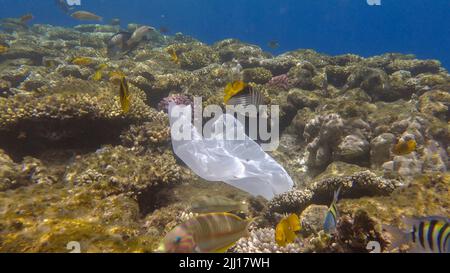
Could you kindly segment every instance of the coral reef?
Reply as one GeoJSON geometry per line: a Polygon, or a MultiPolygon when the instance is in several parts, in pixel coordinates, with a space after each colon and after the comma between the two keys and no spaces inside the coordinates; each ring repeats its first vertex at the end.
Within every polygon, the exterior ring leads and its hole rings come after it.
{"type": "Polygon", "coordinates": [[[269,204],[270,214],[292,212],[300,213],[308,206],[312,204],[319,204],[328,205],[332,202],[333,193],[341,186],[341,197],[346,198],[358,198],[366,196],[371,196],[388,195],[403,184],[400,181],[383,178],[368,170],[354,172],[350,175],[347,173],[339,174],[335,169],[333,165],[330,165],[327,171],[313,181],[309,182],[309,186],[304,189],[295,189],[286,193],[276,196],[269,204]]]}
{"type": "Polygon", "coordinates": [[[122,141],[123,145],[131,148],[131,150],[139,154],[146,153],[144,152],[162,151],[169,148],[171,138],[170,137],[170,130],[169,123],[167,119],[163,121],[146,122],[141,125],[131,125],[129,129],[125,130],[123,134],[120,136],[122,141]]]}
{"type": "Polygon", "coordinates": [[[176,104],[177,105],[193,105],[193,102],[185,95],[180,94],[176,94],[165,98],[159,102],[158,107],[159,110],[167,113],[168,112],[169,104],[172,103],[176,104]]]}
{"type": "MultiPolygon", "coordinates": [[[[119,26],[96,24],[85,24],[67,28],[36,24],[26,28],[9,18],[0,25],[0,43],[8,49],[0,54],[0,252],[68,252],[66,246],[69,241],[80,241],[83,252],[154,252],[161,238],[171,229],[194,215],[188,208],[192,198],[211,194],[224,195],[236,201],[248,200],[250,210],[239,215],[246,218],[259,217],[249,237],[241,239],[229,252],[367,252],[367,242],[374,240],[379,241],[383,251],[388,251],[389,241],[380,231],[380,224],[400,225],[399,216],[449,215],[450,95],[450,75],[437,60],[421,60],[411,55],[389,53],[366,58],[351,54],[331,56],[308,50],[297,50],[274,56],[259,47],[233,39],[219,41],[210,46],[184,34],[162,35],[156,31],[130,51],[110,58],[107,53],[107,43],[119,26]],[[206,182],[192,174],[172,152],[167,110],[169,102],[192,105],[192,97],[202,97],[204,106],[214,104],[224,108],[223,91],[226,83],[242,79],[261,92],[267,105],[280,105],[280,146],[270,153],[286,170],[294,181],[296,188],[269,201],[254,197],[220,182],[206,182]],[[282,248],[274,242],[274,226],[284,214],[299,213],[303,228],[294,243],[282,248]],[[321,231],[326,211],[338,187],[342,187],[338,207],[341,213],[336,235],[327,235],[321,231]],[[118,81],[122,74],[127,78],[130,95],[130,112],[124,113],[121,108],[118,81]],[[405,154],[396,153],[394,147],[404,137],[416,141],[416,149],[405,154]]],[[[130,23],[127,30],[133,31],[142,25],[130,23]]]]}
{"type": "Polygon", "coordinates": [[[166,152],[162,154],[157,154],[139,156],[121,146],[114,147],[104,147],[97,151],[95,154],[83,157],[77,157],[74,163],[68,167],[64,179],[68,183],[81,186],[85,184],[90,184],[97,185],[99,189],[103,189],[105,196],[123,193],[132,196],[137,196],[161,187],[168,186],[182,182],[183,178],[183,171],[181,167],[176,164],[176,160],[171,152],[166,152]],[[133,169],[128,167],[133,165],[133,169]]]}
{"type": "Polygon", "coordinates": [[[243,238],[237,242],[237,243],[230,252],[241,253],[295,253],[302,252],[302,248],[299,246],[298,242],[291,244],[286,245],[288,246],[282,247],[278,246],[275,242],[274,235],[275,237],[275,230],[271,228],[262,228],[251,231],[249,238],[243,238]]]}

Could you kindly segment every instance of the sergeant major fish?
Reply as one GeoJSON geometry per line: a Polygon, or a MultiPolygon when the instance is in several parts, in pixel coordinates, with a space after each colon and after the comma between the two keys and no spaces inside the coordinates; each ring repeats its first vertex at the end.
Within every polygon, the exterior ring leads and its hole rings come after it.
{"type": "Polygon", "coordinates": [[[450,253],[450,219],[448,218],[437,216],[429,216],[431,217],[407,218],[403,218],[404,224],[408,226],[408,230],[401,230],[395,227],[384,225],[383,229],[390,233],[392,237],[391,249],[407,244],[412,245],[409,252],[430,253],[450,253]]]}

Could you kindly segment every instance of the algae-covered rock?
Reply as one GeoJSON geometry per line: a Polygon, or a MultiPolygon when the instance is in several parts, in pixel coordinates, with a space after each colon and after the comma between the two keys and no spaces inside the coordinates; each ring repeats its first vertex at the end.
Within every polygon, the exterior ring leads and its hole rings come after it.
{"type": "Polygon", "coordinates": [[[214,50],[207,46],[201,43],[197,42],[195,43],[183,44],[179,44],[173,45],[169,47],[176,51],[179,56],[180,60],[180,64],[181,68],[188,70],[194,70],[199,69],[206,66],[219,60],[219,56],[214,50]]]}
{"type": "Polygon", "coordinates": [[[302,212],[300,216],[301,228],[301,234],[305,236],[310,236],[308,235],[316,234],[323,229],[324,224],[326,215],[328,211],[328,207],[324,205],[310,205],[302,212]]]}
{"type": "Polygon", "coordinates": [[[64,178],[64,180],[72,184],[77,185],[92,184],[103,190],[106,197],[112,194],[126,194],[132,196],[137,196],[162,187],[169,187],[181,183],[183,179],[184,171],[181,167],[177,165],[175,158],[172,153],[168,151],[162,154],[155,154],[137,155],[132,151],[120,146],[114,147],[105,147],[99,150],[94,154],[78,158],[73,164],[69,166],[64,178]],[[133,165],[133,169],[128,167],[133,165]]]}
{"type": "Polygon", "coordinates": [[[320,88],[320,86],[316,85],[313,79],[316,75],[317,72],[315,66],[308,62],[305,62],[301,64],[292,68],[287,74],[289,78],[292,85],[299,88],[308,90],[312,90],[320,88]]]}
{"type": "Polygon", "coordinates": [[[392,147],[396,139],[395,135],[394,135],[390,133],[383,133],[372,140],[370,144],[371,145],[370,152],[370,158],[372,166],[377,167],[375,166],[380,166],[384,163],[390,159],[390,155],[392,147]]]}
{"type": "Polygon", "coordinates": [[[167,119],[163,121],[159,121],[147,122],[141,125],[132,125],[128,130],[127,128],[121,136],[123,145],[127,147],[131,147],[132,151],[134,151],[138,153],[142,153],[146,151],[160,151],[166,149],[170,146],[170,127],[167,119]]]}
{"type": "Polygon", "coordinates": [[[436,73],[440,71],[441,67],[441,62],[434,60],[430,60],[404,59],[397,59],[390,63],[386,68],[388,72],[392,72],[402,70],[410,71],[413,76],[424,73],[436,73]]]}
{"type": "Polygon", "coordinates": [[[336,150],[334,154],[335,159],[350,163],[362,164],[365,161],[367,161],[369,153],[370,146],[368,141],[362,137],[357,135],[349,135],[344,137],[340,144],[338,145],[336,150]]]}
{"type": "Polygon", "coordinates": [[[272,73],[268,70],[264,68],[260,67],[256,67],[258,68],[253,68],[245,69],[242,71],[243,75],[243,80],[246,82],[253,82],[259,84],[264,84],[268,82],[272,79],[272,73]]]}
{"type": "Polygon", "coordinates": [[[158,242],[154,236],[149,235],[140,226],[138,222],[138,204],[130,198],[123,195],[103,196],[100,191],[93,186],[81,187],[74,187],[60,184],[51,186],[43,184],[21,188],[13,192],[0,193],[0,207],[2,207],[0,221],[0,252],[70,252],[72,248],[67,248],[70,242],[76,242],[81,247],[80,252],[148,252],[155,248],[158,242]]]}
{"type": "Polygon", "coordinates": [[[295,189],[286,193],[280,194],[270,201],[269,205],[269,209],[271,213],[293,212],[300,213],[308,206],[312,204],[329,205],[332,200],[335,191],[341,187],[341,198],[359,198],[365,196],[379,196],[388,195],[403,184],[397,180],[383,178],[370,171],[365,171],[357,171],[350,175],[340,176],[325,178],[320,177],[311,182],[309,186],[305,189],[295,189]]]}
{"type": "Polygon", "coordinates": [[[424,114],[433,116],[441,120],[446,121],[450,120],[450,93],[445,91],[437,90],[432,91],[428,92],[423,95],[419,98],[419,108],[420,112],[424,113],[424,114]]]}
{"type": "Polygon", "coordinates": [[[244,66],[249,66],[253,59],[258,59],[264,57],[262,50],[256,46],[243,43],[241,41],[234,39],[228,39],[218,42],[213,45],[213,49],[217,52],[220,58],[221,62],[227,62],[231,61],[235,59],[244,66]]]}
{"type": "Polygon", "coordinates": [[[448,173],[431,173],[419,177],[411,182],[408,186],[397,189],[388,196],[370,197],[365,197],[360,199],[348,200],[342,200],[339,204],[339,208],[342,214],[352,214],[358,210],[363,210],[368,215],[379,223],[386,224],[390,224],[404,228],[401,220],[403,216],[410,217],[416,217],[438,215],[445,217],[450,216],[450,178],[448,173]]]}
{"type": "Polygon", "coordinates": [[[20,186],[21,182],[18,175],[17,170],[17,166],[9,156],[2,150],[0,150],[0,192],[6,190],[15,188],[20,186]]]}

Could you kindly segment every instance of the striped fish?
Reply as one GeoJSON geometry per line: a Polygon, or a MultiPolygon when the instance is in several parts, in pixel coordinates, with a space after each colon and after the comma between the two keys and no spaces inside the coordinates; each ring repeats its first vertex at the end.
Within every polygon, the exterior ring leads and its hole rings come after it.
{"type": "Polygon", "coordinates": [[[450,219],[438,216],[429,216],[431,217],[409,218],[404,218],[403,220],[404,224],[410,227],[410,230],[406,231],[390,226],[384,226],[382,227],[392,235],[392,242],[391,249],[398,247],[405,244],[411,244],[412,246],[409,252],[430,253],[450,253],[450,219]]]}
{"type": "Polygon", "coordinates": [[[336,205],[338,201],[338,198],[341,188],[340,186],[339,189],[334,193],[334,197],[332,203],[329,208],[327,213],[326,216],[323,227],[324,231],[329,234],[333,234],[336,232],[337,220],[339,217],[339,213],[337,209],[336,205]]]}
{"type": "Polygon", "coordinates": [[[249,235],[248,226],[255,219],[244,220],[234,214],[226,213],[210,213],[197,216],[176,227],[170,232],[165,237],[162,245],[159,250],[164,252],[179,253],[221,253],[225,252],[237,242],[241,238],[249,235]]]}
{"type": "Polygon", "coordinates": [[[256,109],[259,110],[259,105],[263,105],[264,101],[263,97],[259,91],[254,90],[250,85],[246,85],[246,87],[240,92],[232,97],[227,101],[227,105],[235,105],[233,106],[242,105],[243,107],[247,107],[251,105],[257,106],[256,107],[256,109]]]}

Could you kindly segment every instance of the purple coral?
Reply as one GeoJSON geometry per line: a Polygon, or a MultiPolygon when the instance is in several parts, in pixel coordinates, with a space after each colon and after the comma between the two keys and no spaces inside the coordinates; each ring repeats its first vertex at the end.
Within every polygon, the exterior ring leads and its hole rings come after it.
{"type": "Polygon", "coordinates": [[[283,75],[276,76],[271,79],[268,83],[269,87],[270,86],[281,88],[285,90],[289,90],[290,88],[289,78],[288,78],[287,74],[281,74],[283,75]]]}
{"type": "Polygon", "coordinates": [[[158,109],[167,113],[168,111],[169,103],[172,102],[176,104],[177,105],[193,105],[192,101],[188,96],[181,94],[175,94],[170,96],[169,96],[161,100],[158,105],[158,109]]]}

